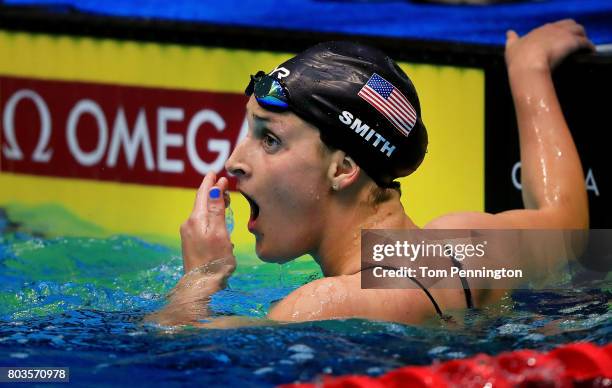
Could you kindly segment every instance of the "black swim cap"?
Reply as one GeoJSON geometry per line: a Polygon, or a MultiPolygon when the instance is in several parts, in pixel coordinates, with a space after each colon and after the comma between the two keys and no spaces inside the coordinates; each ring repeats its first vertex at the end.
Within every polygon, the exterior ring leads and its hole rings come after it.
{"type": "Polygon", "coordinates": [[[426,129],[422,122],[420,104],[416,91],[411,81],[393,60],[377,49],[351,42],[326,42],[312,47],[285,62],[272,71],[270,75],[279,79],[286,91],[290,109],[301,118],[317,127],[323,142],[329,146],[345,151],[380,187],[397,187],[396,178],[406,176],[415,171],[424,158],[428,142],[426,129]]]}

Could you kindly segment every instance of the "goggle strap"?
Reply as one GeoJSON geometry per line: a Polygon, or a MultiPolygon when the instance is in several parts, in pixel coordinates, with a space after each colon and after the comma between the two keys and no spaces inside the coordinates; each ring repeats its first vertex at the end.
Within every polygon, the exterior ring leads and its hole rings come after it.
{"type": "Polygon", "coordinates": [[[260,80],[262,76],[263,76],[267,74],[265,72],[260,70],[254,75],[250,75],[250,81],[245,90],[245,95],[250,96],[252,95],[254,91],[255,83],[259,81],[260,80]]]}

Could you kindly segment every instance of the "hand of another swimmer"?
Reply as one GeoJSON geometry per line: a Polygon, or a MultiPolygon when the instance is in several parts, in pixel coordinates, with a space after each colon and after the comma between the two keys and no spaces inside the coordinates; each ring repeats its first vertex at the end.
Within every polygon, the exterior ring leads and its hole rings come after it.
{"type": "Polygon", "coordinates": [[[507,32],[507,37],[505,53],[505,57],[508,69],[512,66],[540,70],[547,70],[552,69],[571,53],[580,49],[585,49],[594,50],[595,46],[588,38],[583,26],[570,19],[567,19],[547,24],[533,30],[526,35],[519,38],[516,32],[511,30],[507,32]]]}
{"type": "Polygon", "coordinates": [[[192,212],[188,219],[180,227],[184,268],[185,274],[198,267],[215,262],[215,270],[227,271],[229,276],[236,268],[236,261],[232,251],[233,247],[225,223],[225,208],[229,203],[229,196],[227,191],[228,183],[227,178],[222,177],[217,182],[215,173],[208,173],[203,180],[198,190],[192,212]],[[220,258],[222,266],[218,266],[220,258]]]}

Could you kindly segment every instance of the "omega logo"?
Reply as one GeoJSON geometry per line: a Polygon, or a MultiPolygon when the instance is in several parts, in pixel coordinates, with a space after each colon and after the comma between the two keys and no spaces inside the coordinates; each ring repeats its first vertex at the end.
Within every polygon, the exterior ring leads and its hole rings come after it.
{"type": "MultiPolygon", "coordinates": [[[[51,138],[54,124],[64,128],[63,139],[73,160],[82,166],[116,166],[119,154],[124,153],[128,168],[132,168],[140,154],[143,159],[146,170],[170,173],[182,173],[185,169],[185,162],[190,163],[197,172],[204,174],[209,171],[222,171],[231,150],[231,142],[223,134],[226,128],[226,122],[217,111],[210,109],[201,109],[188,118],[182,107],[158,106],[154,107],[153,119],[148,118],[144,107],[136,107],[138,113],[131,129],[127,121],[125,109],[122,105],[115,106],[113,114],[104,111],[99,102],[86,98],[79,99],[71,107],[65,122],[54,122],[52,113],[45,99],[32,89],[20,89],[11,95],[4,106],[2,119],[4,137],[3,156],[9,160],[20,161],[27,158],[17,140],[15,124],[19,103],[33,103],[40,120],[40,125],[37,143],[29,158],[34,163],[50,163],[53,153],[51,138]],[[84,150],[79,133],[79,123],[86,115],[93,118],[96,142],[93,150],[84,150]],[[205,143],[206,150],[217,155],[211,162],[204,161],[198,151],[202,147],[196,143],[197,134],[205,124],[219,137],[208,137],[205,143]],[[171,133],[168,128],[170,123],[186,126],[184,133],[171,133]],[[181,157],[170,157],[168,149],[179,148],[181,157]]],[[[245,116],[237,141],[241,140],[248,130],[248,124],[245,116]]]]}

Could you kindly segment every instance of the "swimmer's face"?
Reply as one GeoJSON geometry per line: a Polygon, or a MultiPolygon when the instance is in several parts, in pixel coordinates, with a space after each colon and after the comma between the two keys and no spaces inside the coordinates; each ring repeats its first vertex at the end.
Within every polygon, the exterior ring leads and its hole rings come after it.
{"type": "Polygon", "coordinates": [[[325,151],[317,129],[290,112],[274,113],[261,108],[252,96],[247,105],[247,111],[249,130],[248,135],[238,144],[228,160],[226,166],[227,170],[236,176],[238,183],[237,188],[250,200],[251,212],[248,228],[256,237],[256,253],[264,261],[281,263],[304,254],[310,253],[316,248],[322,233],[325,209],[330,190],[330,182],[327,176],[331,152],[325,151]]]}

